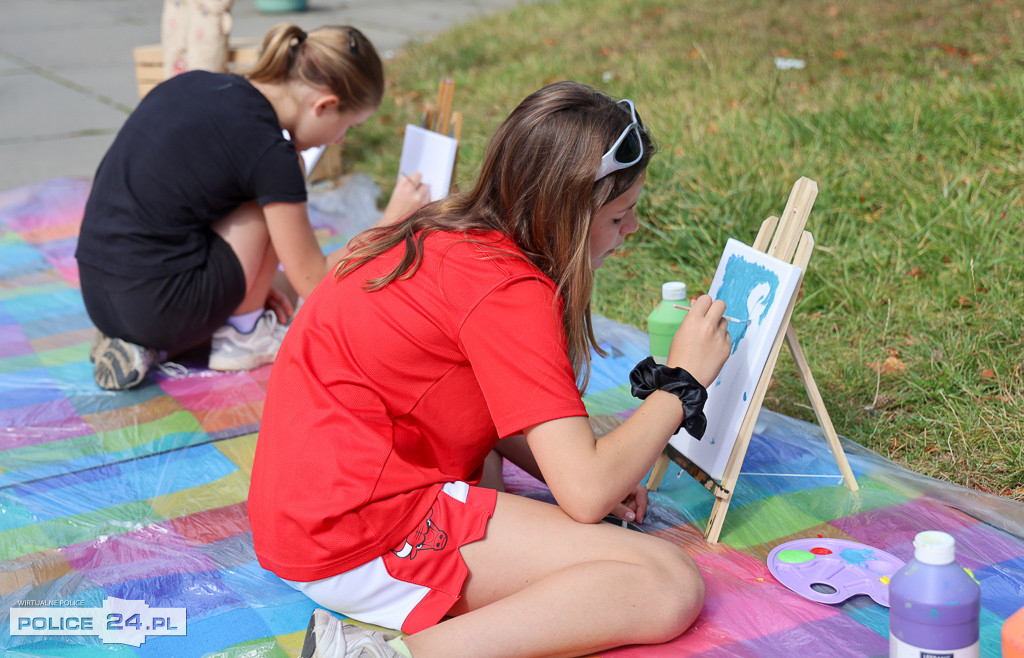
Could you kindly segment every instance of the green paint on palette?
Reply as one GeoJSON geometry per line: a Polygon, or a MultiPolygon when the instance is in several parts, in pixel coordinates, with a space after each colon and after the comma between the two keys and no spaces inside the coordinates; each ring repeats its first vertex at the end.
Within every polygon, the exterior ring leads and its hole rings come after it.
{"type": "Polygon", "coordinates": [[[814,559],[816,556],[811,552],[803,550],[790,550],[792,549],[780,551],[776,556],[780,562],[789,563],[802,563],[814,559]]]}

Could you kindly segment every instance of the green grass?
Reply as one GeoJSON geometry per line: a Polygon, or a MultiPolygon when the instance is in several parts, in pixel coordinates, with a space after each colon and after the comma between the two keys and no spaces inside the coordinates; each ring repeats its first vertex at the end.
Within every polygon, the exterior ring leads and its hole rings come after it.
{"type": "MultiPolygon", "coordinates": [[[[1024,501],[1024,61],[1024,5],[1012,1],[832,2],[810,1],[565,0],[521,6],[510,14],[477,20],[401,52],[386,64],[390,87],[382,111],[348,138],[345,159],[382,182],[394,180],[404,123],[418,122],[424,103],[435,98],[439,77],[450,76],[457,82],[455,102],[466,116],[457,177],[463,186],[473,183],[487,139],[501,120],[526,95],[552,80],[574,79],[635,102],[660,145],[638,210],[643,228],[598,273],[595,311],[642,328],[665,280],[684,280],[692,294],[706,290],[728,237],[751,243],[763,218],[781,213],[792,185],[802,175],[817,181],[819,193],[808,224],[817,244],[792,320],[838,432],[918,472],[1024,501]],[[778,56],[804,59],[805,69],[779,71],[772,60],[778,56]],[[895,371],[877,372],[887,358],[895,371]]],[[[765,406],[798,418],[814,420],[791,359],[783,354],[765,406]]]]}

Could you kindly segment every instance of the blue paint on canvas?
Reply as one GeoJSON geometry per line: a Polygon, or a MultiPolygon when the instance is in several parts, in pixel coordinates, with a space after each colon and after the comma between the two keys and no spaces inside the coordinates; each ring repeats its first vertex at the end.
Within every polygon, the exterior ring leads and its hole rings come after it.
{"type": "Polygon", "coordinates": [[[741,255],[733,254],[728,259],[721,289],[717,292],[717,298],[726,303],[726,313],[742,322],[729,322],[729,330],[731,338],[731,350],[734,354],[752,324],[760,325],[767,315],[774,302],[779,285],[779,279],[776,274],[763,265],[749,261],[741,255]]]}

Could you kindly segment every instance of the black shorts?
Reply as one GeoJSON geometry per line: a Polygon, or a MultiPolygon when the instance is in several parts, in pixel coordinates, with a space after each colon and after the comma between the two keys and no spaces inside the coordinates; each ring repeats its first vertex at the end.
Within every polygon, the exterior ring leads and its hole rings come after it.
{"type": "Polygon", "coordinates": [[[181,272],[150,279],[125,277],[108,273],[87,264],[79,263],[81,288],[86,309],[93,323],[106,336],[117,337],[142,346],[175,353],[194,347],[206,341],[233,313],[245,298],[246,284],[244,271],[231,246],[212,230],[208,260],[198,267],[181,272]]]}

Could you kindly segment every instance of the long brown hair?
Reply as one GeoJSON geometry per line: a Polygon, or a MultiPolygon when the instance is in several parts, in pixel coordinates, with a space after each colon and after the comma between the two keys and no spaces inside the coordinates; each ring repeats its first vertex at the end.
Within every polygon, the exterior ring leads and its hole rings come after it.
{"type": "Polygon", "coordinates": [[[585,390],[590,372],[590,347],[603,354],[594,337],[590,309],[593,279],[588,238],[593,216],[602,206],[626,192],[641,177],[655,149],[650,137],[643,133],[644,157],[637,163],[594,182],[601,157],[632,120],[629,112],[611,98],[585,85],[565,80],[543,88],[524,99],[495,132],[487,149],[475,188],[422,208],[398,224],[370,229],[357,236],[349,253],[338,265],[334,276],[343,277],[394,246],[404,243],[404,256],[388,275],[365,282],[368,290],[378,290],[396,279],[410,277],[420,266],[425,236],[436,231],[462,232],[473,241],[472,231],[495,230],[509,237],[530,262],[554,282],[564,304],[562,321],[567,340],[569,356],[581,390],[585,390]]]}
{"type": "Polygon", "coordinates": [[[311,86],[328,90],[339,98],[338,111],[345,112],[379,107],[384,90],[383,68],[379,57],[371,42],[357,29],[349,26],[325,26],[307,33],[294,24],[280,23],[271,28],[264,37],[259,60],[246,74],[247,78],[256,82],[277,83],[300,79],[311,86]]]}

